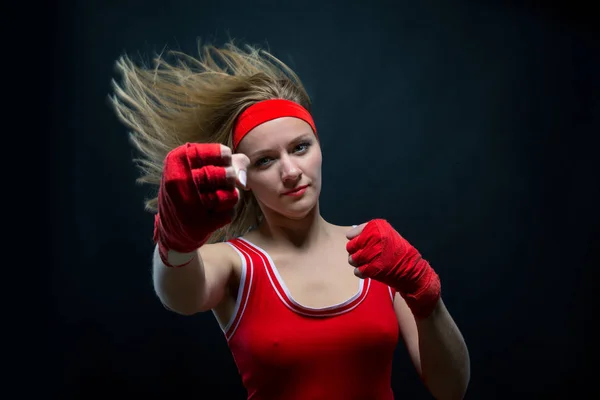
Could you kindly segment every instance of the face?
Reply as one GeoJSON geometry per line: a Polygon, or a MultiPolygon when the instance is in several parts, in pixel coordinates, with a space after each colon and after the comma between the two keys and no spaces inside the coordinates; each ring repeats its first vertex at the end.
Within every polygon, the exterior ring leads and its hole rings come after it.
{"type": "Polygon", "coordinates": [[[250,165],[247,172],[247,188],[252,191],[257,200],[265,212],[271,211],[292,219],[299,219],[304,217],[317,205],[321,187],[321,176],[322,156],[319,144],[309,124],[297,118],[289,117],[283,117],[265,123],[255,128],[246,135],[238,147],[238,151],[248,156],[250,160],[250,165]]]}

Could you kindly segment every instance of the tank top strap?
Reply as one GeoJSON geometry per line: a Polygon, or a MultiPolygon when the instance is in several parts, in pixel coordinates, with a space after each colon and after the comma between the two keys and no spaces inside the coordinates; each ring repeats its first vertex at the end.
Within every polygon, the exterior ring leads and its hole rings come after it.
{"type": "Polygon", "coordinates": [[[251,298],[257,290],[264,290],[259,283],[263,274],[264,277],[264,264],[262,260],[252,249],[245,240],[239,238],[236,238],[226,241],[238,254],[242,263],[240,279],[235,307],[230,321],[224,329],[225,338],[229,341],[237,329],[243,317],[250,302],[251,298]]]}

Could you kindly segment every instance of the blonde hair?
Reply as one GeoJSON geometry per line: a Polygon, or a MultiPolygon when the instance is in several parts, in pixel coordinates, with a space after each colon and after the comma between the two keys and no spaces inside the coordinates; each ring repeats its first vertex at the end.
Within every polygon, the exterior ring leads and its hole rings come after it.
{"type": "MultiPolygon", "coordinates": [[[[206,143],[220,143],[232,148],[232,128],[237,117],[249,106],[259,101],[278,98],[295,101],[310,111],[311,101],[301,81],[294,71],[268,51],[249,45],[238,47],[232,40],[223,46],[199,45],[199,56],[195,58],[178,51],[166,52],[175,60],[170,63],[160,55],[155,56],[153,67],[137,66],[126,54],[116,61],[116,68],[122,79],[120,84],[112,80],[114,92],[110,97],[111,103],[120,121],[130,129],[130,140],[142,156],[134,160],[142,173],[137,183],[154,185],[157,193],[161,178],[164,158],[169,151],[187,142],[206,143]]],[[[251,191],[240,191],[242,196],[231,223],[215,232],[209,239],[209,243],[227,240],[242,235],[261,221],[262,213],[251,191]]],[[[157,212],[157,195],[145,200],[146,211],[157,212]]]]}

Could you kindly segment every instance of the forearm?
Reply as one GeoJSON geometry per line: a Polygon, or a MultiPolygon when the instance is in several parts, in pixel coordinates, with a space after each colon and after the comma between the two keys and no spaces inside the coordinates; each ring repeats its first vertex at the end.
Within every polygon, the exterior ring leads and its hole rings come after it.
{"type": "Polygon", "coordinates": [[[181,254],[170,252],[168,262],[173,265],[179,265],[191,260],[184,266],[176,268],[165,266],[156,248],[153,259],[153,282],[155,291],[161,302],[167,307],[173,311],[185,315],[189,315],[194,314],[200,310],[203,300],[203,295],[202,290],[205,286],[205,277],[203,263],[197,251],[192,253],[181,254]]]}
{"type": "Polygon", "coordinates": [[[449,400],[462,399],[465,395],[470,378],[470,361],[467,347],[462,335],[445,306],[440,299],[432,314],[426,318],[417,320],[417,324],[421,370],[421,376],[430,393],[438,400],[449,400]]]}

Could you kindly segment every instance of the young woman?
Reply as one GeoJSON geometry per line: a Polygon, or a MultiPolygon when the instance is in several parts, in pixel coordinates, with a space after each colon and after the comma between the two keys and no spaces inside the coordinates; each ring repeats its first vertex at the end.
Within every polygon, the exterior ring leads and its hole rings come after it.
{"type": "Polygon", "coordinates": [[[468,351],[462,336],[441,299],[440,279],[428,262],[384,219],[375,219],[356,226],[338,226],[328,222],[319,212],[322,156],[317,129],[310,113],[311,103],[300,79],[290,68],[269,53],[250,46],[242,48],[230,43],[221,48],[203,46],[198,59],[176,52],[177,64],[158,57],[153,68],[138,67],[125,55],[116,63],[123,82],[114,85],[113,104],[118,116],[132,131],[132,141],[143,156],[139,161],[143,172],[140,181],[157,185],[157,196],[147,201],[147,208],[155,212],[154,240],[157,245],[153,265],[155,290],[163,305],[185,316],[211,310],[222,328],[248,394],[253,399],[392,399],[391,372],[394,349],[402,339],[414,365],[428,389],[436,399],[463,399],[471,376],[468,351]]]}

